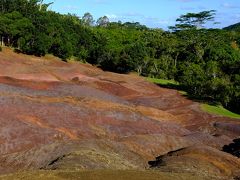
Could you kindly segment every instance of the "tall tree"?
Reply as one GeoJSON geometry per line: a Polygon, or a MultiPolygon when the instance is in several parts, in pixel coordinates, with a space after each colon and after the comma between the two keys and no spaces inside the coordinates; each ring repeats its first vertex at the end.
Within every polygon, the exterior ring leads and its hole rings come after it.
{"type": "Polygon", "coordinates": [[[84,24],[84,25],[89,26],[93,26],[94,24],[94,19],[92,15],[88,12],[84,14],[82,18],[82,20],[84,24]]]}
{"type": "Polygon", "coordinates": [[[214,10],[210,10],[208,11],[204,11],[197,13],[188,13],[184,15],[182,15],[177,19],[176,20],[177,24],[174,26],[170,27],[170,29],[177,30],[192,29],[194,28],[199,29],[203,28],[206,23],[210,21],[214,21],[214,17],[216,13],[216,11],[214,10]]]}
{"type": "Polygon", "coordinates": [[[110,22],[109,18],[106,16],[102,16],[104,17],[100,17],[97,21],[98,22],[96,22],[98,26],[103,27],[107,27],[110,22]]]}

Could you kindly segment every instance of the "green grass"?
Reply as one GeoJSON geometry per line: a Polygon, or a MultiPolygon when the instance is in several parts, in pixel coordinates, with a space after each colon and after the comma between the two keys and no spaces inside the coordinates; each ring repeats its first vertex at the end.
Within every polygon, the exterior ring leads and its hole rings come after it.
{"type": "Polygon", "coordinates": [[[179,85],[179,83],[174,80],[159,79],[155,78],[151,78],[147,77],[146,80],[148,81],[156,84],[167,88],[174,89],[178,90],[179,93],[184,96],[187,96],[187,92],[182,90],[181,89],[179,85]]]}
{"type": "Polygon", "coordinates": [[[188,93],[185,91],[181,90],[179,91],[178,91],[181,95],[186,96],[188,96],[188,93]]]}
{"type": "MultiPolygon", "coordinates": [[[[240,119],[240,114],[237,114],[230,111],[221,106],[216,105],[202,104],[201,107],[202,110],[211,114],[213,114],[227,117],[240,119]]],[[[179,87],[179,83],[173,80],[166,80],[164,79],[150,78],[148,76],[147,81],[157,84],[161,86],[170,87],[174,87],[172,88],[180,90],[179,91],[179,93],[185,96],[187,96],[187,92],[183,91],[177,88],[179,87]]]]}
{"type": "Polygon", "coordinates": [[[202,104],[201,106],[202,110],[203,110],[209,113],[223,116],[232,118],[236,118],[240,119],[240,115],[232,112],[228,110],[221,106],[213,105],[206,104],[202,104]]]}
{"type": "Polygon", "coordinates": [[[160,79],[147,77],[147,81],[160,85],[175,85],[175,86],[179,85],[178,82],[177,82],[173,80],[160,79]]]}

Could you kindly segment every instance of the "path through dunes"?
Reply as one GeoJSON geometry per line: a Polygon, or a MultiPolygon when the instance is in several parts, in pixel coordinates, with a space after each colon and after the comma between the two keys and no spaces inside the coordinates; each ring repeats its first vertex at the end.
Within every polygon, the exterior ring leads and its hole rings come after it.
{"type": "MultiPolygon", "coordinates": [[[[54,57],[41,58],[13,53],[10,49],[5,49],[0,54],[0,174],[10,173],[20,170],[57,169],[63,171],[69,169],[81,170],[86,169],[144,170],[149,167],[148,162],[153,160],[158,156],[184,148],[189,148],[187,152],[195,151],[194,146],[202,153],[194,153],[194,158],[203,160],[203,173],[205,168],[219,169],[218,173],[214,174],[214,177],[235,175],[240,162],[237,158],[229,158],[230,154],[218,153],[220,160],[226,160],[224,166],[234,162],[233,168],[223,171],[221,165],[205,160],[202,154],[208,154],[205,149],[210,149],[218,152],[224,145],[229,143],[240,134],[240,120],[214,116],[201,111],[199,104],[187,99],[175,90],[164,89],[146,81],[142,78],[134,75],[123,75],[106,72],[94,67],[77,63],[65,63],[54,57]]],[[[183,156],[176,163],[187,160],[188,156],[183,156]]],[[[166,173],[168,166],[171,173],[174,169],[168,165],[163,169],[166,173]]],[[[190,165],[197,162],[189,159],[190,165]]],[[[170,157],[168,162],[175,163],[170,157]]],[[[175,173],[181,173],[179,169],[175,173]]],[[[192,173],[184,171],[183,173],[192,173]]]]}

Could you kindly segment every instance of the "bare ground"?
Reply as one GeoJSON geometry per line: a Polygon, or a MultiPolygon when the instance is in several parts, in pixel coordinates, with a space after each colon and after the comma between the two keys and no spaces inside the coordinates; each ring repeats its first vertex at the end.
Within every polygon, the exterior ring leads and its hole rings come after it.
{"type": "MultiPolygon", "coordinates": [[[[159,156],[184,148],[188,149],[187,153],[183,153],[180,158],[165,158],[166,164],[163,168],[159,167],[157,171],[162,171],[175,177],[175,173],[179,173],[179,177],[186,175],[186,179],[194,173],[196,177],[215,178],[235,176],[240,165],[240,160],[220,151],[222,146],[229,143],[240,134],[240,120],[216,116],[201,111],[199,103],[192,101],[181,95],[178,91],[162,88],[146,81],[142,78],[134,75],[121,75],[103,71],[90,65],[77,63],[65,63],[54,57],[41,58],[14,53],[9,49],[5,49],[0,54],[0,162],[0,174],[13,173],[17,171],[45,169],[47,171],[33,172],[26,174],[15,174],[19,179],[37,174],[47,178],[52,177],[62,179],[62,172],[69,171],[74,177],[81,170],[105,169],[124,170],[135,170],[131,176],[137,177],[150,172],[140,172],[149,167],[148,162],[159,156]],[[186,164],[190,167],[198,167],[194,168],[183,169],[186,164]],[[202,170],[196,176],[196,169],[202,170]],[[59,170],[55,172],[48,171],[53,169],[59,170]],[[70,172],[74,169],[78,172],[70,172]],[[202,162],[197,166],[198,162],[202,162]]],[[[107,176],[112,177],[108,172],[103,171],[103,177],[107,176]]]]}

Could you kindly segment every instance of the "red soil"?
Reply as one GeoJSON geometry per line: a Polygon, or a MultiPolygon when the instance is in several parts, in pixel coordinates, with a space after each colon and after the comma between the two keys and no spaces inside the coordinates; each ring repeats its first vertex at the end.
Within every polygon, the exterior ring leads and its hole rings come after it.
{"type": "MultiPolygon", "coordinates": [[[[114,168],[140,168],[147,167],[147,161],[153,159],[157,156],[177,149],[195,145],[207,145],[219,149],[224,145],[229,143],[232,139],[240,135],[240,121],[208,114],[201,110],[198,103],[190,100],[183,96],[175,90],[164,89],[146,81],[142,78],[134,75],[121,75],[102,71],[89,65],[76,63],[65,63],[54,57],[42,58],[13,53],[10,49],[5,49],[0,54],[0,153],[0,173],[27,168],[40,168],[49,165],[51,161],[60,156],[75,151],[80,151],[86,160],[77,163],[83,168],[107,167],[104,163],[99,167],[99,162],[90,162],[89,150],[94,149],[104,153],[104,158],[115,158],[119,156],[125,165],[114,168]],[[232,132],[230,126],[238,127],[232,132]],[[14,158],[14,166],[9,167],[14,158]],[[36,156],[38,151],[42,156],[36,156]],[[50,148],[56,145],[57,148],[50,148]]],[[[222,157],[225,153],[219,153],[222,157]]],[[[93,156],[97,156],[94,151],[93,156]]]]}

